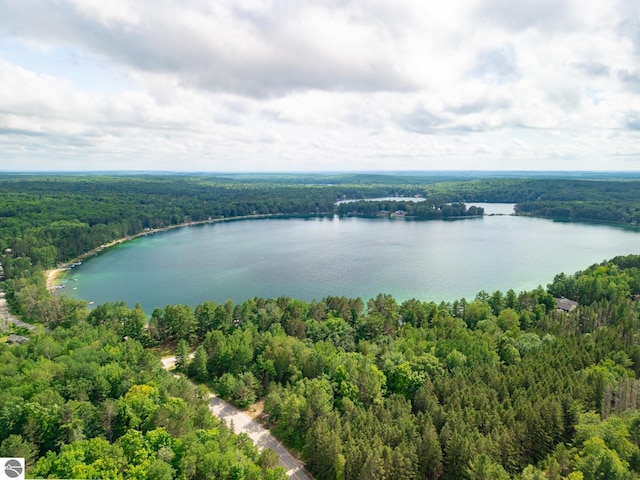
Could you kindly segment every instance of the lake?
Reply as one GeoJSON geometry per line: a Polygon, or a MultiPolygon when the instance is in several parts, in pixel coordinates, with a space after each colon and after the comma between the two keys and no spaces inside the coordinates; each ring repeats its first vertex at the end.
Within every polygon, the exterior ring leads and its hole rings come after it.
{"type": "MultiPolygon", "coordinates": [[[[283,295],[308,301],[329,296],[361,297],[364,301],[381,293],[392,294],[399,302],[411,298],[437,302],[474,297],[481,290],[491,292],[512,288],[517,292],[547,285],[560,272],[571,273],[615,256],[640,252],[640,230],[592,224],[566,223],[516,216],[491,216],[450,221],[415,221],[402,219],[324,218],[259,219],[217,223],[188,227],[155,234],[124,243],[86,261],[67,275],[64,294],[96,303],[124,300],[130,307],[139,301],[149,315],[155,307],[181,303],[195,305],[211,300],[222,303],[228,299],[238,303],[255,296],[269,298],[283,295]]],[[[484,207],[487,213],[509,214],[514,206],[476,204],[484,207]]]]}

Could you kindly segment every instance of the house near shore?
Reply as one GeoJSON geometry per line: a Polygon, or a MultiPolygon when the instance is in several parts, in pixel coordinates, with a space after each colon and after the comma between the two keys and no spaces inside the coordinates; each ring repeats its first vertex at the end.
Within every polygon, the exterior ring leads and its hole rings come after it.
{"type": "Polygon", "coordinates": [[[556,311],[568,313],[574,310],[579,305],[578,302],[568,299],[564,298],[556,298],[556,311]]]}

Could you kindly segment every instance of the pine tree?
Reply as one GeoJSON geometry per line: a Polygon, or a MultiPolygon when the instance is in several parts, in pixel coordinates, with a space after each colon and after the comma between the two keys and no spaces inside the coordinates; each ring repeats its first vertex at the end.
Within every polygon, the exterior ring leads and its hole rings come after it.
{"type": "Polygon", "coordinates": [[[189,344],[185,339],[181,339],[177,344],[176,353],[176,360],[175,364],[176,370],[181,371],[185,371],[188,362],[189,354],[189,344]]]}

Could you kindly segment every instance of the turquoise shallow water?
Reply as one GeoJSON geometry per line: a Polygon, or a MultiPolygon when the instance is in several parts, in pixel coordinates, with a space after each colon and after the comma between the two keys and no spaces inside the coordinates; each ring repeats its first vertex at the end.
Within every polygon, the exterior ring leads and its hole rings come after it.
{"type": "Polygon", "coordinates": [[[400,301],[413,297],[437,302],[474,297],[480,289],[490,292],[512,288],[518,292],[549,283],[558,272],[571,273],[614,256],[640,252],[640,234],[638,230],[599,225],[566,223],[514,216],[490,216],[482,218],[449,221],[411,221],[400,219],[324,218],[247,220],[189,227],[153,235],[127,242],[85,262],[67,276],[64,294],[96,303],[124,300],[131,306],[140,301],[148,314],[156,307],[180,303],[195,305],[210,300],[240,302],[252,297],[276,297],[282,295],[309,300],[335,295],[368,299],[380,293],[390,293],[400,301]]]}

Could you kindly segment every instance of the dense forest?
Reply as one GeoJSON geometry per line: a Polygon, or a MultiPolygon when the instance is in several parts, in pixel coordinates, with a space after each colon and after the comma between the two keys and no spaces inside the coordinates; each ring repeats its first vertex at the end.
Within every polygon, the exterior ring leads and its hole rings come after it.
{"type": "Polygon", "coordinates": [[[333,296],[310,304],[293,299],[252,299],[238,306],[207,303],[178,314],[173,306],[153,312],[151,334],[176,339],[184,370],[194,379],[208,383],[221,395],[245,407],[266,394],[264,407],[274,431],[287,443],[303,453],[309,469],[320,479],[396,478],[469,479],[489,478],[608,479],[636,478],[640,470],[640,420],[637,376],[640,371],[639,319],[640,256],[620,257],[569,276],[560,273],[548,288],[527,292],[480,292],[475,299],[439,305],[412,300],[400,304],[384,294],[365,302],[333,296]],[[571,312],[557,311],[554,295],[580,300],[580,306],[571,312]],[[187,360],[189,345],[197,346],[193,360],[187,360]]]}
{"type": "Polygon", "coordinates": [[[31,478],[286,478],[271,450],[259,453],[245,435],[235,435],[207,412],[205,385],[242,408],[263,399],[265,423],[302,458],[317,479],[631,479],[640,477],[640,419],[638,389],[640,366],[640,256],[618,257],[575,273],[559,273],[547,287],[525,292],[478,292],[475,298],[440,304],[413,299],[400,303],[386,294],[370,299],[331,297],[309,303],[286,297],[271,299],[254,298],[239,304],[170,305],[149,313],[123,303],[108,303],[89,310],[84,302],[48,294],[42,269],[68,259],[115,238],[162,226],[219,216],[333,213],[336,199],[422,195],[427,205],[450,205],[482,201],[537,202],[604,202],[610,212],[633,208],[638,185],[633,180],[485,179],[410,181],[403,177],[384,183],[357,184],[355,177],[323,183],[284,182],[282,178],[142,177],[14,177],[2,178],[0,232],[5,278],[1,285],[15,314],[39,326],[35,332],[13,329],[29,338],[23,345],[0,344],[0,455],[25,457],[31,478]],[[177,354],[177,370],[202,385],[196,388],[183,377],[176,378],[161,369],[157,351],[177,354]],[[558,310],[557,297],[576,301],[576,309],[558,310]]]}
{"type": "Polygon", "coordinates": [[[0,452],[5,456],[26,458],[29,478],[120,478],[126,479],[223,478],[283,479],[287,477],[270,452],[260,454],[247,437],[235,435],[209,413],[204,393],[193,388],[183,379],[176,379],[162,370],[156,356],[135,341],[125,341],[110,327],[93,328],[83,321],[72,326],[33,336],[28,344],[1,348],[0,452]]]}

